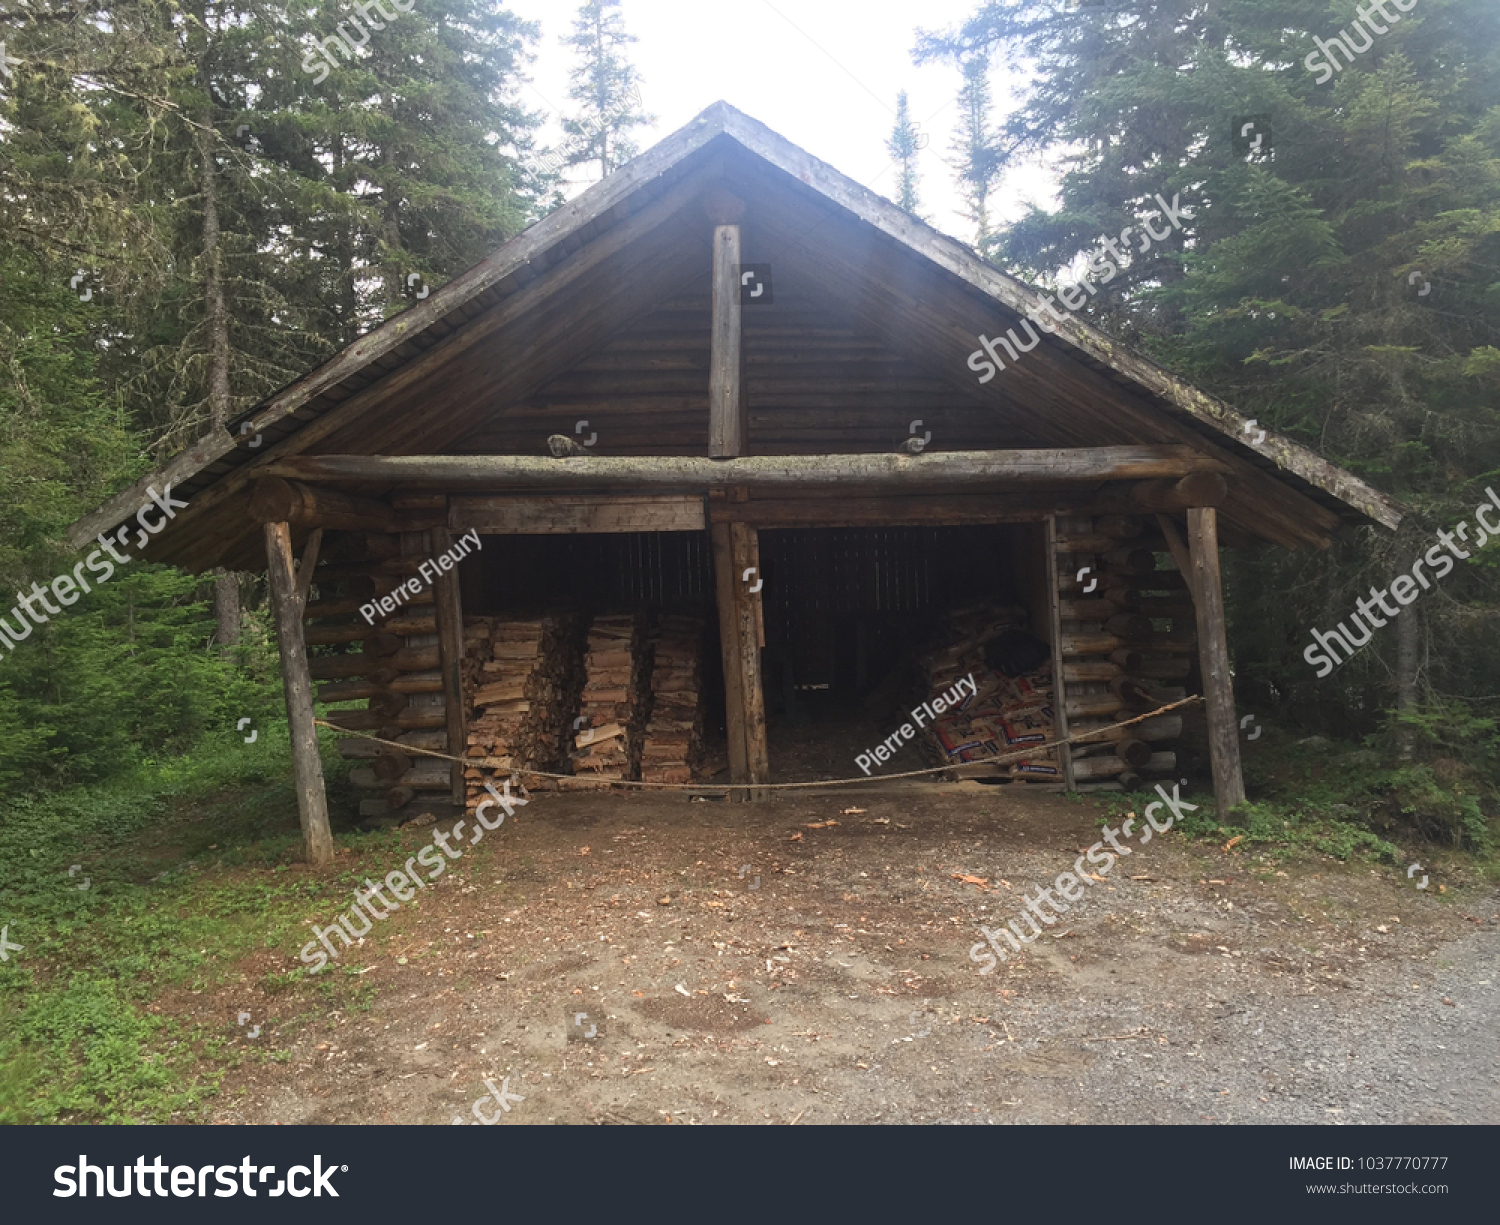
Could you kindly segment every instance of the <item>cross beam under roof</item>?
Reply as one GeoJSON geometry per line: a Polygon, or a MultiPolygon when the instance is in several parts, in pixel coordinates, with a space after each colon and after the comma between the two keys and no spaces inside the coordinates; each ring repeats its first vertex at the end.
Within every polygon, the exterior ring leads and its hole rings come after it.
{"type": "Polygon", "coordinates": [[[311,482],[359,481],[411,488],[621,488],[636,491],[824,486],[913,487],[995,486],[1004,484],[1089,482],[1167,478],[1225,471],[1227,465],[1188,446],[1112,446],[1091,448],[884,454],[845,454],[806,456],[744,456],[729,458],[645,456],[574,456],[559,458],[525,456],[388,456],[342,455],[290,456],[262,466],[255,475],[311,482]]]}

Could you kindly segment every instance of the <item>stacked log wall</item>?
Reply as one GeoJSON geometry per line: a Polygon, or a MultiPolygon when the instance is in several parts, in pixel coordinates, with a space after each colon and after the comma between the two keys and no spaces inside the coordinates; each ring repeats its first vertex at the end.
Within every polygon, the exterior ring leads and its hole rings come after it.
{"type": "Polygon", "coordinates": [[[1057,647],[1061,660],[1069,734],[1075,738],[1100,731],[1098,738],[1075,740],[1071,750],[1077,786],[1134,789],[1146,780],[1176,773],[1184,720],[1178,711],[1107,733],[1101,729],[1187,696],[1194,679],[1197,646],[1192,603],[1183,575],[1160,564],[1169,547],[1150,517],[1118,514],[1057,516],[1057,542],[1061,631],[1057,647]]]}
{"type": "MultiPolygon", "coordinates": [[[[348,654],[312,657],[309,669],[318,686],[317,699],[326,703],[363,702],[363,707],[332,710],[327,721],[350,730],[364,731],[401,746],[445,753],[447,743],[433,590],[428,584],[414,595],[405,595],[390,613],[375,611],[371,622],[359,609],[387,596],[412,577],[431,552],[425,533],[330,532],[311,581],[315,595],[305,611],[307,643],[311,645],[358,644],[348,654]]],[[[363,817],[403,816],[425,803],[442,803],[452,783],[449,763],[361,738],[344,738],[339,743],[340,756],[358,763],[348,779],[362,793],[358,810],[363,817]]]]}

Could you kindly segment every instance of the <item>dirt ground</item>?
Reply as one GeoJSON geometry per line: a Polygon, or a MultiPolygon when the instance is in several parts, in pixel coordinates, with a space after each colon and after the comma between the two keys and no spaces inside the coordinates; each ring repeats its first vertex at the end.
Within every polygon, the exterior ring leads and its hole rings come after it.
{"type": "MultiPolygon", "coordinates": [[[[507,1099],[501,1123],[1108,1122],[1500,1122],[1500,899],[1492,888],[1448,880],[1446,894],[1418,891],[1398,868],[1345,864],[1310,853],[1280,862],[1166,834],[1141,847],[1034,944],[986,977],[968,956],[979,926],[1016,916],[1023,894],[1069,869],[1114,805],[970,784],[917,784],[899,793],[806,792],[757,806],[644,794],[538,794],[410,905],[380,923],[342,963],[365,974],[370,1009],[292,1025],[286,996],[224,999],[227,1031],[238,1007],[269,1018],[258,1038],[235,1038],[260,1053],[227,1079],[213,1117],[220,1123],[446,1123],[469,1120],[488,1079],[507,1099]]],[[[402,865],[434,832],[407,826],[401,859],[360,853],[372,878],[402,865]]],[[[246,978],[292,968],[271,950],[246,978]]]]}

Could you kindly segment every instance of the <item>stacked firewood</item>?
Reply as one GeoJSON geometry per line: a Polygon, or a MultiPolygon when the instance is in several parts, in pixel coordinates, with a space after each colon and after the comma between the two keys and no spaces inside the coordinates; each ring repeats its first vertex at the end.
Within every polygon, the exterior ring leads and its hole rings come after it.
{"type": "Polygon", "coordinates": [[[575,722],[573,770],[578,779],[569,781],[569,787],[587,789],[608,786],[610,782],[638,778],[645,707],[644,684],[647,667],[644,617],[640,615],[602,615],[595,618],[588,631],[579,719],[575,722]]]}
{"type": "MultiPolygon", "coordinates": [[[[918,658],[924,672],[924,700],[934,711],[937,698],[953,699],[934,715],[924,710],[924,748],[935,763],[956,766],[1009,755],[1035,745],[1036,754],[984,769],[986,773],[1014,778],[1055,780],[1059,774],[1048,747],[1056,740],[1050,663],[1044,662],[1013,677],[988,665],[986,646],[999,642],[1009,646],[1000,656],[1024,654],[1026,614],[1022,608],[981,605],[951,613],[927,651],[918,658]]],[[[1036,642],[1036,654],[1046,656],[1046,646],[1036,642]]]]}
{"type": "Polygon", "coordinates": [[[528,769],[558,773],[569,712],[580,678],[577,665],[577,621],[568,614],[553,614],[530,619],[472,618],[466,621],[462,687],[474,713],[468,724],[467,757],[492,759],[482,771],[477,765],[464,769],[470,806],[484,798],[483,783],[494,771],[513,770],[528,789],[550,789],[556,782],[527,773],[528,769]]]}
{"type": "Polygon", "coordinates": [[[664,783],[689,783],[703,759],[703,715],[701,673],[705,622],[699,617],[675,615],[665,618],[656,635],[649,689],[651,703],[641,755],[641,781],[664,783]]]}

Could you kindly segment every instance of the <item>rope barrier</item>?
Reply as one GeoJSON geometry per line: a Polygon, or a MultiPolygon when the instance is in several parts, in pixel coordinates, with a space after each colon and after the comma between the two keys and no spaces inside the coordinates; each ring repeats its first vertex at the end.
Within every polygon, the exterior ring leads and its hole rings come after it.
{"type": "MultiPolygon", "coordinates": [[[[895,780],[948,772],[962,766],[994,764],[1035,756],[1039,750],[1046,750],[1082,741],[1097,741],[1108,733],[1163,715],[1175,709],[1206,700],[1202,695],[1194,695],[1105,728],[1078,734],[1059,741],[965,763],[954,763],[916,771],[809,782],[701,784],[658,783],[611,779],[606,781],[612,786],[678,791],[689,790],[754,788],[766,790],[806,789],[895,780]]],[[[525,767],[499,764],[502,759],[487,757],[462,758],[339,727],[324,720],[315,719],[314,724],[331,730],[341,735],[370,740],[405,754],[417,754],[467,766],[504,770],[511,776],[523,774],[541,778],[562,779],[588,778],[586,775],[558,774],[525,767]]]]}

